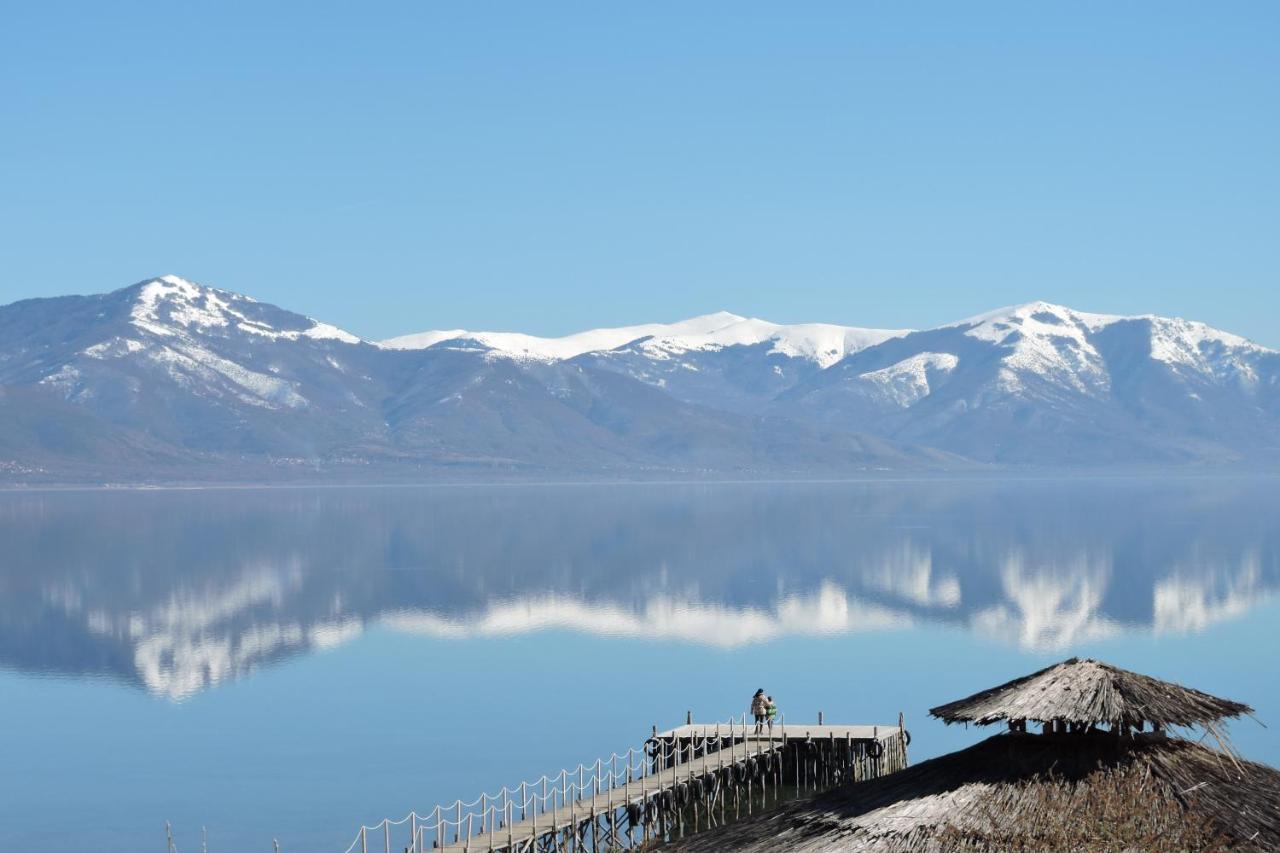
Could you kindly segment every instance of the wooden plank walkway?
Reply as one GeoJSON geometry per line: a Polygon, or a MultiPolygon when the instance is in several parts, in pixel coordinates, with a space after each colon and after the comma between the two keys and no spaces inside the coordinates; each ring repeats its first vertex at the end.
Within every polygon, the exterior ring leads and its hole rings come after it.
{"type": "MultiPolygon", "coordinates": [[[[831,725],[817,724],[809,725],[792,723],[788,724],[775,724],[771,729],[766,726],[762,734],[756,736],[751,729],[744,737],[749,740],[771,740],[817,738],[828,739],[834,737],[838,741],[849,739],[856,741],[885,740],[898,733],[898,724],[876,726],[872,725],[831,725]]],[[[691,724],[658,733],[657,738],[664,739],[715,738],[718,734],[722,737],[730,737],[730,731],[722,725],[718,726],[705,724],[691,724]]],[[[736,738],[743,738],[742,728],[733,733],[736,738]]]]}
{"type": "Polygon", "coordinates": [[[634,804],[640,804],[680,783],[704,777],[710,773],[780,749],[783,743],[780,738],[771,742],[763,738],[733,745],[693,760],[679,763],[639,779],[600,793],[594,797],[584,796],[550,813],[514,822],[509,826],[440,848],[449,853],[512,849],[517,850],[542,836],[568,830],[598,816],[634,804]]]}
{"type": "MultiPolygon", "coordinates": [[[[765,730],[761,735],[749,734],[744,737],[741,729],[736,730],[734,743],[691,760],[670,764],[640,778],[590,796],[584,795],[554,810],[519,819],[519,808],[513,809],[511,824],[455,842],[446,839],[445,846],[435,848],[451,853],[471,853],[475,851],[517,851],[538,849],[538,840],[561,833],[571,834],[598,819],[632,805],[639,805],[674,788],[679,784],[702,779],[749,760],[782,752],[788,742],[815,740],[844,743],[851,741],[886,741],[899,734],[898,726],[791,725],[775,725],[772,732],[765,730]]],[[[657,734],[658,742],[689,740],[706,742],[717,737],[716,726],[695,724],[683,726],[657,734]]],[[[720,737],[728,741],[729,732],[721,726],[720,737]]]]}
{"type": "Polygon", "coordinates": [[[644,746],[530,782],[436,808],[424,815],[412,812],[400,819],[361,826],[345,853],[448,851],[452,853],[599,853],[646,848],[650,843],[717,826],[758,809],[791,797],[874,778],[906,768],[909,739],[900,714],[897,725],[823,725],[821,712],[815,725],[787,723],[783,717],[757,735],[746,717],[718,724],[685,724],[660,733],[655,730],[644,746]]]}

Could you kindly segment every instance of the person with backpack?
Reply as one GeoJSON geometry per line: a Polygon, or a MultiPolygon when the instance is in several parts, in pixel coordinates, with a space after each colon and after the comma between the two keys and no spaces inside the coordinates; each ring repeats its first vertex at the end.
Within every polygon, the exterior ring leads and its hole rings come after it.
{"type": "Polygon", "coordinates": [[[778,708],[771,695],[766,697],[766,716],[768,729],[771,735],[773,727],[778,714],[778,708]]]}
{"type": "Polygon", "coordinates": [[[750,711],[754,718],[755,724],[755,734],[758,735],[762,734],[767,717],[767,698],[763,688],[759,688],[755,693],[752,698],[750,711]]]}

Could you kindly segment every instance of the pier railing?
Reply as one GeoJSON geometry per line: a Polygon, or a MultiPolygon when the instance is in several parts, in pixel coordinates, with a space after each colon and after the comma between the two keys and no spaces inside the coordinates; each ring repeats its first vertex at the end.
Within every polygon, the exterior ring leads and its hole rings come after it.
{"type": "Polygon", "coordinates": [[[703,825],[712,826],[729,820],[730,799],[734,818],[744,806],[750,812],[759,795],[763,807],[771,786],[776,801],[786,789],[796,793],[876,776],[906,766],[906,748],[901,726],[867,738],[845,734],[838,740],[828,726],[828,736],[813,738],[812,727],[788,727],[784,719],[758,733],[744,714],[741,719],[685,727],[648,738],[643,745],[585,764],[462,801],[360,827],[345,853],[452,851],[589,851],[624,848],[703,825]],[[790,754],[789,767],[784,768],[784,757],[790,754]]]}
{"type": "Polygon", "coordinates": [[[402,850],[417,853],[461,845],[462,849],[489,850],[518,850],[513,826],[528,822],[532,837],[574,824],[601,808],[622,802],[611,794],[639,785],[642,800],[662,790],[661,774],[742,741],[755,727],[744,714],[741,719],[712,724],[711,734],[678,740],[651,737],[641,746],[569,769],[480,795],[470,801],[439,805],[422,815],[414,811],[396,821],[388,818],[375,825],[362,825],[345,853],[402,850]],[[395,846],[402,839],[408,839],[408,846],[395,846]]]}

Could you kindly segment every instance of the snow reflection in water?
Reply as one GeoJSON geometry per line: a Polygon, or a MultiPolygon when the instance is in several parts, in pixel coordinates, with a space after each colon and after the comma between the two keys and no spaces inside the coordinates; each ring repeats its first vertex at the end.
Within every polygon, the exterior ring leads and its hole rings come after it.
{"type": "Polygon", "coordinates": [[[783,638],[891,630],[929,623],[956,625],[1033,650],[1056,650],[1125,632],[1164,634],[1197,631],[1272,597],[1279,577],[1275,485],[1266,481],[946,482],[783,485],[504,487],[236,492],[17,494],[0,495],[0,531],[11,555],[0,570],[3,663],[20,670],[61,674],[107,673],[179,699],[289,656],[348,642],[375,625],[459,641],[556,629],[643,641],[674,640],[733,649],[783,638]]]}

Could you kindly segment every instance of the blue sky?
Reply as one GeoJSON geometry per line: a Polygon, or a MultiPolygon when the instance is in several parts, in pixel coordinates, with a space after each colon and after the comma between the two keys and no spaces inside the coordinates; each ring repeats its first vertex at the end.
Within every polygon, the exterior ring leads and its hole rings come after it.
{"type": "Polygon", "coordinates": [[[821,320],[866,326],[926,326],[1038,297],[1096,311],[1192,316],[1280,347],[1280,239],[1280,5],[1273,3],[1162,3],[373,3],[11,4],[0,43],[0,300],[106,290],[166,271],[248,294],[379,337],[433,327],[514,328],[544,334],[726,310],[784,321],[821,320]]]}

